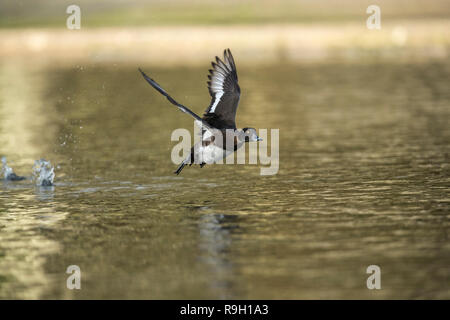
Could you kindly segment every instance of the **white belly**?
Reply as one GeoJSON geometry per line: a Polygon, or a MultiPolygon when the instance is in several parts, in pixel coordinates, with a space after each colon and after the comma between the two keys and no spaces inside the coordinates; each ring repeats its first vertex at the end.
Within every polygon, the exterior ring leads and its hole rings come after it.
{"type": "Polygon", "coordinates": [[[235,151],[231,150],[225,150],[222,148],[211,144],[207,146],[204,146],[206,147],[201,146],[198,148],[198,152],[196,154],[197,157],[196,162],[201,163],[212,164],[217,162],[221,163],[223,162],[222,160],[235,151]]]}

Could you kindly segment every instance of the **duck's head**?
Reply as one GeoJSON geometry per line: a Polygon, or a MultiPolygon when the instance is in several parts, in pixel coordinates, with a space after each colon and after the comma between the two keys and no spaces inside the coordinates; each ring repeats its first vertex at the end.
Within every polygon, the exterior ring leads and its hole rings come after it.
{"type": "Polygon", "coordinates": [[[256,132],[256,129],[252,128],[243,128],[242,131],[244,138],[243,140],[246,142],[251,142],[262,141],[263,139],[258,136],[256,132]]]}

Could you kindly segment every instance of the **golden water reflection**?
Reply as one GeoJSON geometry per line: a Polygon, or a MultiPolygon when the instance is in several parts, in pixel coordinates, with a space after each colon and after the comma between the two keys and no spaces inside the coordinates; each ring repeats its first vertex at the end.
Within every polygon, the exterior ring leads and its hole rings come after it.
{"type": "MultiPolygon", "coordinates": [[[[425,63],[277,64],[256,68],[245,64],[238,66],[243,95],[238,113],[238,124],[280,129],[280,171],[276,176],[261,177],[257,166],[207,166],[202,169],[191,167],[177,177],[172,174],[174,167],[170,160],[170,132],[178,127],[192,128],[192,121],[176,110],[142,80],[135,67],[86,65],[75,67],[48,66],[37,71],[2,66],[0,78],[11,91],[2,89],[1,109],[0,153],[7,156],[16,172],[26,175],[36,157],[44,157],[56,165],[56,185],[51,189],[36,188],[30,181],[0,184],[0,297],[5,298],[420,298],[448,298],[449,164],[449,95],[446,83],[450,70],[447,61],[438,60],[425,63]],[[383,275],[383,291],[367,291],[365,269],[372,264],[380,265],[383,275]],[[80,266],[82,273],[82,291],[66,290],[66,268],[73,264],[80,266]],[[9,141],[21,141],[21,148],[9,141]]],[[[208,103],[204,68],[188,67],[184,69],[142,66],[181,101],[200,113],[208,103]]]]}

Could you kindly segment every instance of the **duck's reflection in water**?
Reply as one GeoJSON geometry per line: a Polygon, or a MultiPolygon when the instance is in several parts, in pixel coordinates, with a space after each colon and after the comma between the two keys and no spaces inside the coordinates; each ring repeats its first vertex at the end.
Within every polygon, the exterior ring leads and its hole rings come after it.
{"type": "Polygon", "coordinates": [[[234,271],[233,264],[230,259],[230,248],[232,241],[231,233],[235,226],[235,216],[215,213],[203,214],[199,220],[200,242],[199,240],[200,254],[200,259],[207,267],[208,272],[211,277],[209,283],[211,290],[217,295],[211,298],[228,299],[234,296],[233,283],[233,275],[234,271]]]}

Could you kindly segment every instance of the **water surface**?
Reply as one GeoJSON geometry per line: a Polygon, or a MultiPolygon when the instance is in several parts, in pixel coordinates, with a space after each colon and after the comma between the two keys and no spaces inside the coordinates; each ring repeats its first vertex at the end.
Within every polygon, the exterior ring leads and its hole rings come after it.
{"type": "MultiPolygon", "coordinates": [[[[134,66],[25,67],[21,64],[2,64],[0,70],[0,153],[17,174],[30,176],[34,160],[44,158],[55,164],[55,187],[37,187],[30,181],[0,183],[0,298],[111,298],[190,299],[428,298],[450,298],[449,186],[450,92],[448,88],[450,64],[438,61],[418,64],[367,63],[341,64],[237,66],[243,93],[238,113],[238,127],[280,128],[280,170],[276,176],[261,176],[258,165],[222,165],[186,168],[179,177],[172,174],[175,166],[170,159],[172,131],[177,128],[193,129],[193,123],[144,82],[134,66]],[[79,265],[82,273],[82,289],[70,291],[66,287],[68,265],[79,265]],[[382,290],[368,290],[366,268],[370,265],[379,265],[382,273],[382,290]]],[[[141,66],[182,103],[201,114],[209,103],[205,68],[160,68],[141,66]]]]}

